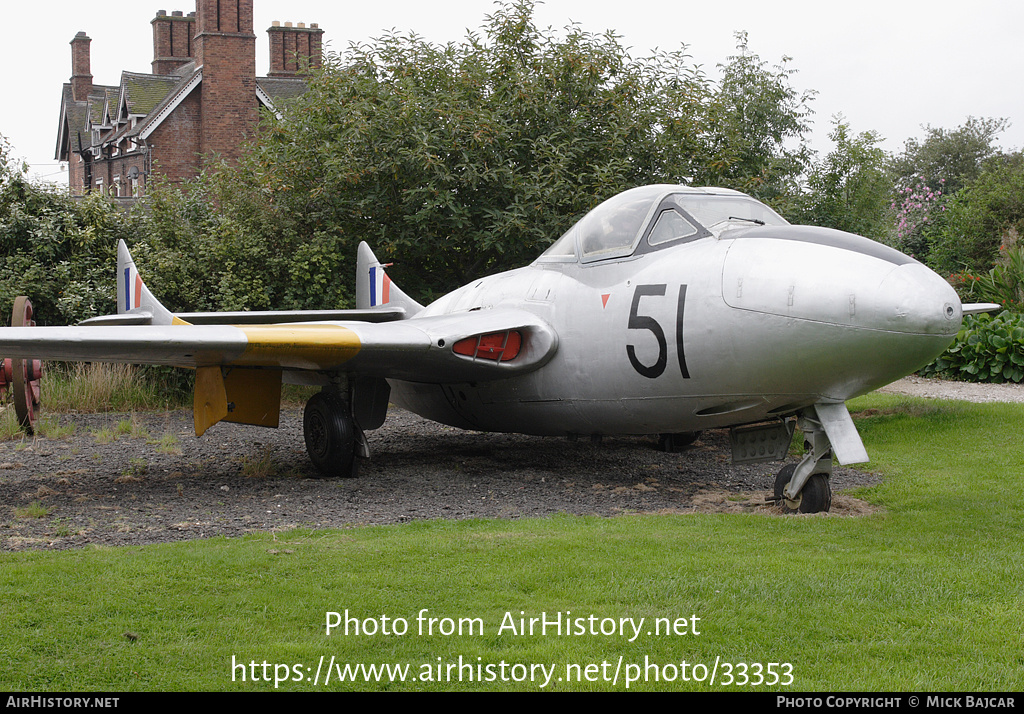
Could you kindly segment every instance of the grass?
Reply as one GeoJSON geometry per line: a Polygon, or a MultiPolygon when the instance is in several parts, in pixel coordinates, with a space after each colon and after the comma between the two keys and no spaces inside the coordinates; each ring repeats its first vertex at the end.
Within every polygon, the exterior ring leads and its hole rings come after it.
{"type": "Polygon", "coordinates": [[[321,390],[321,387],[301,386],[297,385],[285,384],[282,387],[282,407],[303,407],[313,395],[321,390]]]}
{"type": "MultiPolygon", "coordinates": [[[[45,409],[34,425],[36,435],[50,439],[62,439],[74,433],[74,424],[61,425],[54,413],[131,412],[190,407],[192,400],[187,371],[121,364],[89,363],[58,363],[47,363],[43,386],[45,409]]],[[[93,432],[99,444],[108,444],[122,436],[149,439],[149,433],[133,418],[129,421],[122,421],[113,427],[107,427],[93,432]]],[[[0,404],[0,442],[26,438],[8,398],[8,404],[0,404]]],[[[286,385],[282,387],[282,407],[301,407],[321,388],[286,385]]],[[[177,453],[175,443],[161,443],[162,453],[177,453]]]]}
{"type": "Polygon", "coordinates": [[[0,441],[6,441],[24,438],[25,434],[22,430],[18,421],[13,405],[9,404],[4,404],[0,409],[0,441]]]}
{"type": "MultiPolygon", "coordinates": [[[[552,681],[547,690],[624,690],[626,683],[603,681],[618,665],[654,663],[675,681],[632,682],[630,689],[781,691],[1020,691],[1024,685],[1024,579],[1020,574],[1023,497],[1021,493],[1024,406],[933,402],[873,394],[850,404],[876,468],[887,476],[882,484],[857,494],[882,507],[876,515],[860,518],[747,515],[674,515],[417,522],[400,526],[321,531],[306,530],[144,547],[0,554],[0,646],[4,654],[3,682],[8,690],[273,690],[274,678],[313,677],[322,656],[340,663],[396,663],[409,665],[419,681],[332,683],[327,690],[537,690],[538,682],[423,681],[440,663],[556,665],[562,677],[568,664],[593,665],[596,681],[552,681]],[[680,662],[711,665],[721,662],[790,663],[792,686],[735,687],[718,684],[679,681],[680,662]],[[646,618],[641,636],[527,634],[500,628],[504,621],[568,613],[574,618],[646,618]],[[404,635],[326,633],[329,612],[359,620],[409,624],[404,635]],[[427,618],[479,620],[484,632],[420,635],[416,616],[425,609],[427,618]],[[695,622],[701,634],[647,634],[654,618],[695,622]]],[[[287,691],[325,689],[303,680],[278,682],[287,691]]]]}
{"type": "Polygon", "coordinates": [[[124,412],[188,406],[191,396],[182,389],[167,390],[167,382],[155,368],[144,368],[133,365],[96,363],[47,363],[47,370],[42,381],[46,409],[50,411],[103,412],[109,411],[124,412]]]}
{"type": "MultiPolygon", "coordinates": [[[[122,364],[88,363],[57,363],[47,363],[42,385],[44,409],[34,424],[34,435],[49,439],[59,440],[72,435],[75,430],[74,424],[61,424],[54,414],[70,412],[131,412],[182,407],[191,405],[191,396],[180,377],[169,378],[158,370],[168,371],[172,368],[148,368],[122,364]]],[[[0,405],[0,441],[24,439],[25,435],[20,427],[8,393],[7,403],[0,405]]],[[[134,438],[149,438],[144,429],[134,418],[130,421],[122,421],[113,428],[100,430],[95,433],[98,443],[109,443],[126,434],[134,438]]]]}
{"type": "Polygon", "coordinates": [[[14,515],[18,518],[43,518],[50,514],[50,510],[39,501],[36,500],[31,502],[28,506],[14,509],[14,515]]]}
{"type": "Polygon", "coordinates": [[[150,440],[150,436],[148,430],[139,421],[134,412],[129,419],[122,419],[112,426],[106,426],[93,432],[93,436],[98,444],[109,444],[124,436],[132,438],[138,438],[150,440]]]}
{"type": "Polygon", "coordinates": [[[73,435],[76,430],[76,425],[72,423],[61,424],[59,420],[53,415],[39,417],[35,423],[34,428],[35,435],[44,438],[52,440],[59,440],[67,438],[73,435]]]}
{"type": "Polygon", "coordinates": [[[105,445],[111,443],[116,440],[116,434],[114,430],[108,427],[103,428],[95,431],[93,434],[97,444],[105,445]]]}
{"type": "Polygon", "coordinates": [[[244,456],[241,460],[241,472],[244,477],[249,478],[262,479],[267,478],[275,474],[278,470],[278,466],[275,462],[272,457],[271,449],[268,447],[263,449],[259,455],[255,457],[244,456]]]}
{"type": "Polygon", "coordinates": [[[156,445],[156,450],[158,453],[172,455],[181,455],[181,450],[178,439],[175,434],[169,432],[164,434],[156,441],[151,440],[149,443],[156,445]]]}
{"type": "Polygon", "coordinates": [[[142,458],[130,458],[128,467],[122,471],[122,475],[125,481],[132,480],[140,480],[148,472],[148,462],[142,458]]]}
{"type": "Polygon", "coordinates": [[[70,522],[58,518],[53,520],[54,532],[57,536],[62,538],[69,537],[77,533],[77,531],[70,522]]]}

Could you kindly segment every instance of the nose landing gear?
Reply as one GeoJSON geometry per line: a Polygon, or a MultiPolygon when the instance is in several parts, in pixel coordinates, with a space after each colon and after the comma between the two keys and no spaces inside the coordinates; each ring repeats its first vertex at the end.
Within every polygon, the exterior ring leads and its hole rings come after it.
{"type": "Polygon", "coordinates": [[[816,513],[829,511],[832,499],[830,480],[832,472],[832,446],[827,434],[813,409],[809,409],[800,415],[798,423],[804,436],[805,455],[798,463],[785,465],[778,473],[774,486],[774,499],[787,513],[816,513]]]}

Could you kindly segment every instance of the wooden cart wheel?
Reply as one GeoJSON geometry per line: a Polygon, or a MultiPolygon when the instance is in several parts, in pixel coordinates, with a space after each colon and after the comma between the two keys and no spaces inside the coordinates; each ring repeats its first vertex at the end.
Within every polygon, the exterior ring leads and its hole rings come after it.
{"type": "MultiPolygon", "coordinates": [[[[14,407],[20,424],[29,434],[33,434],[33,429],[40,403],[40,380],[42,373],[42,361],[29,358],[11,358],[11,364],[14,407]]],[[[35,326],[31,301],[25,296],[19,296],[15,300],[12,316],[11,327],[35,326]]]]}

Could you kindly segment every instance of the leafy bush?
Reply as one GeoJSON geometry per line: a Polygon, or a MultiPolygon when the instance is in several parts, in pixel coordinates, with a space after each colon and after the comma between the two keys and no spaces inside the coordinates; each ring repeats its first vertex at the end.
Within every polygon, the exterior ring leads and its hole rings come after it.
{"type": "Polygon", "coordinates": [[[1019,313],[1024,312],[1024,247],[1014,244],[1011,248],[1001,247],[999,263],[986,274],[976,275],[965,273],[952,276],[954,284],[963,299],[971,301],[997,303],[1009,310],[1019,313]]]}
{"type": "Polygon", "coordinates": [[[946,209],[947,198],[944,194],[945,180],[941,178],[934,187],[928,185],[923,177],[915,175],[909,178],[897,191],[896,199],[892,202],[892,209],[895,213],[895,233],[891,245],[911,255],[924,259],[929,251],[929,242],[931,234],[943,228],[946,209]]]}
{"type": "Polygon", "coordinates": [[[953,345],[942,356],[918,372],[923,376],[932,376],[978,382],[1021,382],[1024,378],[1024,316],[1010,311],[1004,311],[996,316],[985,314],[966,317],[953,345]]]}
{"type": "Polygon", "coordinates": [[[853,136],[849,124],[839,115],[833,119],[833,129],[828,138],[836,145],[833,150],[810,167],[807,176],[807,191],[802,211],[786,216],[795,222],[847,231],[885,242],[891,232],[891,211],[889,207],[889,196],[893,188],[892,181],[885,170],[886,152],[877,145],[883,140],[877,132],[869,131],[853,136]]]}
{"type": "Polygon", "coordinates": [[[1000,261],[1000,246],[1009,246],[1015,237],[1024,232],[1024,155],[1018,152],[1008,155],[1001,155],[989,160],[980,176],[950,199],[944,227],[933,237],[927,262],[929,266],[944,274],[966,270],[975,273],[987,270],[1000,261]]]}
{"type": "Polygon", "coordinates": [[[116,296],[115,272],[117,239],[131,236],[130,224],[110,200],[98,193],[81,200],[72,199],[64,188],[33,182],[26,177],[27,168],[10,162],[8,143],[0,136],[0,287],[0,324],[8,324],[11,306],[17,295],[29,295],[35,310],[35,319],[40,324],[56,325],[73,323],[89,317],[114,312],[116,296]]]}

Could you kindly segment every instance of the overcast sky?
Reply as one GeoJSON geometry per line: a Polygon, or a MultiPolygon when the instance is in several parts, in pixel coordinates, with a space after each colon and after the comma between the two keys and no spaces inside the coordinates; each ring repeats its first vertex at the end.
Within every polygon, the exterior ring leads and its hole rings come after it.
{"type": "MultiPolygon", "coordinates": [[[[969,116],[1009,118],[1012,125],[999,141],[1004,150],[1024,148],[1024,92],[1020,86],[1024,60],[1019,37],[1024,24],[1024,4],[1014,0],[935,1],[875,0],[839,4],[812,0],[732,0],[728,2],[551,0],[536,7],[537,25],[559,29],[574,21],[591,32],[616,31],[635,58],[650,55],[655,48],[674,50],[682,46],[711,76],[735,49],[735,31],[748,31],[750,49],[774,65],[784,56],[792,58],[789,67],[798,70],[791,83],[799,90],[816,90],[814,148],[827,152],[831,117],[841,111],[855,132],[875,129],[884,137],[886,150],[898,151],[908,137],[922,136],[922,124],[955,129],[969,116]]],[[[4,79],[0,132],[13,144],[15,156],[30,161],[37,175],[58,181],[63,178],[54,156],[62,84],[70,78],[70,39],[82,29],[92,38],[91,66],[95,84],[117,84],[122,70],[149,72],[152,58],[152,20],[158,10],[191,12],[194,0],[134,0],[129,3],[94,4],[57,0],[46,2],[4,2],[5,39],[0,48],[4,79]]],[[[385,30],[413,31],[436,43],[464,39],[467,29],[478,29],[496,6],[489,0],[338,2],[319,0],[255,0],[258,75],[268,70],[266,29],[274,20],[320,24],[329,48],[336,51],[380,35],[385,30]]]]}

